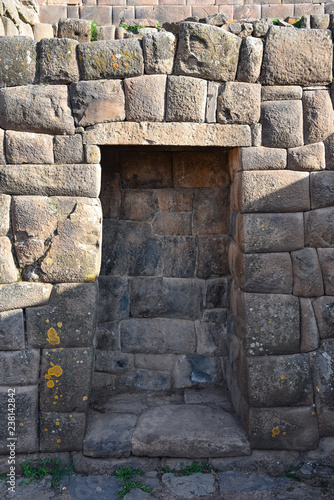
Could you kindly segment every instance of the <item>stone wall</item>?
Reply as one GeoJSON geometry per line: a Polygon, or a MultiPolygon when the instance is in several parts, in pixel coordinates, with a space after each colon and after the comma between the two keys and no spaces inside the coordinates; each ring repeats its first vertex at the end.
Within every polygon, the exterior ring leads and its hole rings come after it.
{"type": "MultiPolygon", "coordinates": [[[[188,353],[180,354],[175,346],[162,352],[168,356],[207,356],[214,364],[222,356],[224,376],[231,390],[234,406],[250,435],[253,448],[307,449],[316,447],[319,437],[333,435],[333,238],[334,213],[333,110],[331,95],[333,43],[330,31],[271,26],[264,41],[251,37],[243,39],[218,27],[188,22],[181,24],[179,39],[170,33],[147,34],[142,41],[135,39],[82,43],[66,39],[44,39],[38,44],[29,38],[0,38],[0,97],[1,157],[0,176],[1,208],[0,297],[2,392],[6,396],[8,387],[16,389],[18,452],[81,450],[93,368],[97,314],[97,283],[101,261],[100,154],[104,155],[104,175],[112,193],[116,185],[109,179],[119,173],[131,183],[147,176],[143,168],[124,174],[124,160],[117,173],[116,146],[158,147],[176,160],[192,147],[202,147],[204,173],[211,153],[209,147],[224,148],[221,152],[224,189],[231,183],[230,227],[226,228],[218,222],[212,234],[191,233],[209,254],[202,261],[222,265],[218,275],[198,270],[188,277],[153,273],[150,279],[161,284],[162,297],[167,297],[169,283],[184,281],[206,291],[206,309],[210,310],[207,291],[213,279],[222,279],[214,309],[228,309],[224,301],[227,265],[226,235],[231,234],[228,269],[233,278],[230,295],[231,314],[219,341],[226,336],[226,353],[204,352],[199,335],[188,353]],[[222,243],[213,258],[209,240],[217,238],[222,243]],[[226,148],[229,152],[229,181],[226,176],[226,148]]],[[[121,225],[132,225],[132,209],[138,219],[148,213],[142,203],[143,191],[123,187],[120,208],[124,217],[112,219],[118,203],[108,204],[103,187],[106,235],[114,252],[120,232],[135,237],[141,222],[129,233],[121,225]],[[134,199],[127,205],[126,198],[138,195],[140,201],[137,210],[134,199]],[[120,231],[107,230],[113,226],[121,227],[120,231]]],[[[99,333],[96,368],[108,365],[97,384],[114,384],[113,355],[112,328],[99,333]]],[[[100,287],[112,287],[116,304],[126,278],[114,277],[106,253],[100,287]]],[[[152,370],[152,351],[134,353],[127,347],[128,360],[134,355],[136,369],[152,370]]],[[[177,223],[181,218],[160,208],[153,217],[174,219],[160,227],[177,227],[166,239],[179,237],[177,223]]],[[[175,184],[144,191],[160,198],[164,190],[182,189],[175,184]]],[[[206,186],[191,184],[196,196],[206,204],[206,186]]],[[[112,309],[101,308],[100,322],[113,323],[112,309]]],[[[123,270],[131,278],[133,290],[141,279],[141,272],[132,272],[130,268],[123,270]]],[[[1,454],[6,454],[6,427],[1,428],[1,454]]],[[[161,327],[153,341],[164,346],[165,332],[161,327]]],[[[1,398],[1,421],[6,418],[6,398],[1,398]]],[[[142,290],[139,285],[137,316],[146,315],[139,308],[142,290]]],[[[124,323],[142,321],[146,318],[124,319],[124,323]]],[[[191,319],[202,322],[206,312],[191,319]]],[[[124,301],[120,300],[120,313],[127,309],[124,301]]],[[[196,220],[196,204],[190,212],[196,220]]],[[[157,221],[154,235],[161,234],[157,221]]],[[[171,273],[185,272],[174,267],[171,273]]]]}

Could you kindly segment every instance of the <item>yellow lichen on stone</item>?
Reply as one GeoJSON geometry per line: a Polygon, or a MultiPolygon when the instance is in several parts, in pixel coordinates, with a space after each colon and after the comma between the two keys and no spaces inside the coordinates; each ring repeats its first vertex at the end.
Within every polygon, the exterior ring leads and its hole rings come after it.
{"type": "Polygon", "coordinates": [[[47,387],[52,388],[53,388],[55,384],[54,383],[52,380],[49,380],[47,383],[47,387]]]}
{"type": "Polygon", "coordinates": [[[52,345],[57,345],[60,343],[60,339],[56,331],[52,326],[48,331],[47,334],[48,336],[46,340],[52,345]]]}

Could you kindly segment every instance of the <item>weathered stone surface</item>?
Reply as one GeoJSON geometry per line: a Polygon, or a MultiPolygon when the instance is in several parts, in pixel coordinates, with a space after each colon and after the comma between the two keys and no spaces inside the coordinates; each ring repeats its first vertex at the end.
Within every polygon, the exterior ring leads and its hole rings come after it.
{"type": "Polygon", "coordinates": [[[194,323],[188,320],[170,319],[158,318],[160,319],[135,319],[123,320],[121,323],[121,344],[122,352],[135,353],[164,354],[188,354],[195,353],[196,343],[194,323]]]}
{"type": "Polygon", "coordinates": [[[175,66],[175,73],[180,74],[210,79],[210,80],[225,81],[234,80],[236,75],[241,39],[235,35],[217,27],[198,23],[185,22],[181,23],[180,30],[178,47],[175,66]]]}
{"type": "Polygon", "coordinates": [[[86,162],[88,163],[99,164],[101,161],[101,152],[99,146],[93,145],[86,145],[84,148],[85,152],[86,162]]]}
{"type": "Polygon", "coordinates": [[[74,39],[80,42],[90,42],[91,36],[91,21],[82,19],[60,19],[58,25],[58,37],[61,38],[74,39]]]}
{"type": "Polygon", "coordinates": [[[0,236],[5,236],[9,233],[10,227],[10,217],[11,197],[9,196],[4,194],[0,194],[0,236]]]}
{"type": "Polygon", "coordinates": [[[134,366],[134,355],[115,351],[104,351],[96,350],[94,370],[98,372],[102,372],[116,374],[121,374],[125,372],[129,372],[133,370],[134,366]]]}
{"type": "Polygon", "coordinates": [[[218,366],[217,360],[211,356],[210,357],[197,354],[182,356],[177,358],[173,371],[173,386],[176,388],[181,388],[195,386],[199,385],[204,386],[209,384],[211,385],[218,382],[220,378],[220,369],[218,366]]]}
{"type": "Polygon", "coordinates": [[[253,124],[258,122],[260,118],[261,87],[259,84],[235,82],[225,82],[220,88],[218,98],[217,121],[224,124],[253,124]]]}
{"type": "Polygon", "coordinates": [[[215,277],[226,276],[228,273],[228,250],[230,239],[228,236],[198,236],[198,245],[197,268],[196,274],[198,278],[206,279],[215,277]]]}
{"type": "Polygon", "coordinates": [[[259,147],[250,147],[246,148],[236,148],[229,151],[229,165],[231,170],[236,172],[244,170],[276,170],[285,169],[287,165],[287,155],[286,150],[282,149],[259,147]]]}
{"type": "Polygon", "coordinates": [[[331,135],[334,131],[334,114],[330,94],[328,90],[310,90],[303,92],[304,129],[304,138],[305,144],[317,143],[322,141],[331,135]]]}
{"type": "Polygon", "coordinates": [[[228,280],[225,278],[218,278],[216,279],[211,279],[206,282],[206,301],[205,305],[207,309],[217,308],[228,307],[228,299],[227,295],[228,287],[228,280]]]}
{"type": "Polygon", "coordinates": [[[168,74],[172,73],[173,69],[176,44],[176,38],[171,32],[159,32],[145,35],[142,40],[144,56],[145,72],[147,74],[168,74]]]}
{"type": "Polygon", "coordinates": [[[135,361],[135,365],[137,368],[155,370],[164,370],[166,371],[171,369],[175,357],[172,355],[167,355],[139,354],[134,355],[135,361]]]}
{"type": "Polygon", "coordinates": [[[39,283],[29,283],[19,282],[14,284],[4,285],[0,285],[0,311],[4,311],[22,308],[44,304],[48,302],[52,289],[52,285],[39,283]]]}
{"type": "Polygon", "coordinates": [[[306,171],[322,170],[325,169],[325,149],[324,145],[321,141],[320,143],[312,144],[295,148],[288,149],[288,168],[293,170],[306,171]]]}
{"type": "Polygon", "coordinates": [[[293,293],[298,296],[305,297],[314,297],[323,295],[324,291],[321,270],[317,252],[314,248],[305,248],[291,253],[293,268],[293,276],[294,280],[293,293]]]}
{"type": "Polygon", "coordinates": [[[126,374],[118,376],[117,385],[117,389],[124,390],[131,390],[162,391],[166,391],[172,388],[172,379],[170,371],[135,370],[134,374],[126,374]]]}
{"type": "Polygon", "coordinates": [[[25,0],[25,2],[15,2],[15,5],[19,15],[22,21],[33,26],[37,21],[38,23],[39,6],[38,2],[35,0],[25,0]]]}
{"type": "Polygon", "coordinates": [[[136,415],[129,413],[128,414],[108,413],[102,414],[98,412],[89,412],[87,428],[83,449],[85,456],[100,457],[129,457],[131,452],[131,440],[137,419],[136,415]]]}
{"type": "Polygon", "coordinates": [[[169,76],[167,82],[167,93],[166,122],[204,122],[205,118],[207,87],[207,82],[201,79],[184,76],[169,76]]]}
{"type": "Polygon", "coordinates": [[[300,315],[298,298],[291,295],[267,294],[254,294],[244,293],[232,287],[231,305],[234,315],[238,321],[238,335],[242,340],[248,355],[253,356],[280,354],[291,354],[299,351],[300,329],[300,315]]]}
{"type": "MultiPolygon", "coordinates": [[[[13,441],[16,453],[33,453],[39,451],[38,436],[38,385],[27,387],[10,387],[2,386],[0,391],[1,395],[0,402],[0,417],[2,422],[8,422],[8,394],[15,398],[15,422],[18,422],[15,426],[15,436],[18,441],[13,441]],[[12,388],[12,392],[8,391],[12,388]]],[[[9,450],[7,446],[10,441],[8,441],[8,429],[7,425],[2,425],[0,429],[0,453],[8,456],[9,450]]]]}
{"type": "Polygon", "coordinates": [[[204,188],[195,190],[193,202],[193,213],[192,230],[194,235],[221,235],[228,234],[228,214],[229,194],[227,188],[204,188]]]}
{"type": "Polygon", "coordinates": [[[286,171],[267,171],[241,172],[236,174],[231,193],[234,205],[243,213],[264,212],[298,212],[310,209],[309,188],[309,174],[305,172],[298,172],[286,171]]]}
{"type": "Polygon", "coordinates": [[[266,39],[263,61],[262,74],[262,82],[266,85],[308,85],[325,84],[332,81],[332,47],[330,31],[305,30],[299,31],[276,26],[272,26],[270,29],[266,39]]]}
{"type": "Polygon", "coordinates": [[[204,284],[199,280],[185,280],[173,278],[152,278],[150,279],[138,277],[131,280],[130,286],[131,308],[131,317],[163,317],[189,319],[197,319],[201,316],[203,305],[203,300],[204,284]]]}
{"type": "Polygon", "coordinates": [[[139,40],[134,39],[102,41],[86,44],[79,44],[77,49],[81,79],[86,80],[93,80],[107,78],[124,78],[138,76],[144,74],[144,65],[142,49],[139,40]]]}
{"type": "MultiPolygon", "coordinates": [[[[261,103],[261,118],[262,128],[263,146],[281,148],[291,148],[303,145],[303,109],[301,100],[290,100],[288,101],[269,101],[261,103]]],[[[318,142],[322,139],[320,139],[313,142],[318,142]]]]}
{"type": "MultiPolygon", "coordinates": [[[[0,166],[0,190],[4,193],[10,193],[16,195],[76,196],[98,197],[100,189],[101,168],[98,164],[77,165],[73,164],[65,165],[15,165],[15,169],[11,166],[0,166]]],[[[11,199],[5,195],[1,196],[6,196],[6,200],[11,199]]]]}
{"type": "Polygon", "coordinates": [[[5,149],[5,131],[1,129],[0,130],[0,165],[2,165],[6,164],[5,149]]]}
{"type": "MultiPolygon", "coordinates": [[[[187,212],[192,211],[193,195],[192,190],[186,189],[166,189],[157,191],[158,204],[160,212],[187,212]]],[[[182,164],[182,157],[177,156],[177,159],[173,161],[174,165],[178,163],[179,159],[181,164],[187,166],[186,162],[182,164]]],[[[180,182],[180,178],[183,180],[184,178],[181,170],[180,177],[178,177],[178,182],[180,182]]],[[[174,178],[177,174],[174,170],[174,178]]],[[[185,170],[187,171],[187,167],[185,170]]]]}
{"type": "Polygon", "coordinates": [[[84,413],[74,412],[72,414],[55,412],[51,413],[41,413],[40,447],[41,451],[52,453],[55,451],[79,451],[82,449],[82,445],[85,434],[86,415],[84,413]]]}
{"type": "Polygon", "coordinates": [[[53,145],[54,151],[54,162],[60,164],[77,164],[84,163],[85,157],[82,142],[82,138],[80,134],[78,134],[71,136],[55,136],[53,145]]]}
{"type": "Polygon", "coordinates": [[[243,39],[240,52],[239,62],[237,76],[237,81],[244,82],[253,83],[257,82],[260,76],[263,52],[263,42],[261,39],[250,37],[248,37],[243,39]]]}
{"type": "Polygon", "coordinates": [[[97,41],[104,40],[114,40],[115,38],[116,25],[106,25],[104,26],[97,26],[96,29],[96,39],[97,41]]]}
{"type": "Polygon", "coordinates": [[[165,473],[162,477],[162,481],[169,489],[173,494],[180,495],[185,499],[194,498],[194,495],[198,497],[205,497],[205,496],[215,492],[215,480],[212,474],[207,474],[195,473],[190,476],[181,477],[177,477],[172,473],[165,473]]]}
{"type": "Polygon", "coordinates": [[[51,349],[43,349],[42,353],[41,374],[41,412],[84,412],[87,408],[94,354],[94,348],[81,347],[79,348],[51,349]]]}
{"type": "Polygon", "coordinates": [[[192,213],[171,213],[157,213],[152,223],[154,232],[159,235],[171,235],[175,236],[182,235],[191,235],[192,231],[192,213]]]}
{"type": "Polygon", "coordinates": [[[54,36],[52,24],[36,22],[33,27],[33,32],[35,41],[38,42],[44,38],[51,38],[54,36]]]}
{"type": "Polygon", "coordinates": [[[28,342],[30,346],[40,348],[54,346],[58,348],[63,347],[75,347],[88,346],[92,345],[95,334],[97,310],[97,296],[98,294],[97,285],[89,283],[81,284],[68,283],[66,284],[57,284],[53,288],[48,305],[39,307],[29,308],[26,313],[28,342]]]}
{"type": "Polygon", "coordinates": [[[329,207],[333,206],[334,202],[334,172],[330,171],[326,171],[324,172],[316,172],[311,174],[310,177],[311,203],[311,208],[314,209],[320,208],[329,207]]]}
{"type": "MultiPolygon", "coordinates": [[[[175,187],[192,188],[212,188],[225,187],[229,185],[228,162],[227,154],[225,151],[217,150],[216,151],[176,152],[173,155],[173,177],[175,187]]],[[[187,196],[187,200],[193,194],[189,191],[184,190],[182,196],[187,196]]],[[[192,207],[188,207],[178,211],[191,211],[192,207]]],[[[214,193],[214,190],[207,190],[206,192],[210,198],[210,193],[214,193]]],[[[157,196],[164,196],[163,192],[157,196]]],[[[173,196],[177,196],[176,192],[173,196]]]]}
{"type": "MultiPolygon", "coordinates": [[[[100,80],[98,81],[82,81],[70,85],[70,94],[72,107],[76,125],[84,127],[98,123],[102,123],[110,121],[120,121],[125,119],[125,100],[122,82],[113,80],[100,80]]],[[[98,140],[95,142],[101,144],[98,140]]]]}
{"type": "Polygon", "coordinates": [[[202,320],[195,322],[197,341],[197,353],[202,355],[209,356],[215,355],[216,356],[225,356],[226,354],[227,327],[229,318],[229,311],[224,308],[213,309],[204,312],[202,320]]]}
{"type": "Polygon", "coordinates": [[[290,254],[286,252],[276,253],[266,253],[244,254],[236,244],[231,244],[229,250],[229,268],[240,289],[246,292],[263,293],[276,293],[280,294],[284,293],[288,294],[292,292],[293,280],[291,259],[290,254]]]}
{"type": "Polygon", "coordinates": [[[122,219],[129,220],[135,220],[139,221],[152,220],[157,210],[157,196],[155,192],[151,190],[139,190],[129,189],[122,192],[123,197],[121,211],[121,215],[122,219]]]}
{"type": "Polygon", "coordinates": [[[172,157],[171,153],[166,151],[158,152],[139,150],[135,154],[130,151],[124,151],[122,155],[121,176],[122,186],[125,190],[129,188],[136,189],[142,189],[155,188],[159,189],[164,188],[173,188],[172,165],[172,157]],[[140,165],[140,169],[138,169],[138,165],[140,165]]]}
{"type": "MultiPolygon", "coordinates": [[[[170,236],[163,239],[162,247],[163,273],[163,277],[188,278],[192,278],[195,276],[196,262],[196,237],[170,236]]],[[[182,214],[171,214],[174,215],[184,215],[182,214]]],[[[170,215],[167,212],[165,215],[170,215]]]]}
{"type": "Polygon", "coordinates": [[[302,99],[303,91],[302,87],[297,86],[280,85],[282,86],[261,86],[261,100],[264,101],[295,100],[302,99]]]}
{"type": "Polygon", "coordinates": [[[79,71],[77,63],[76,54],[77,41],[66,38],[53,38],[41,40],[38,47],[40,82],[47,83],[69,83],[79,81],[79,71]]]}
{"type": "Polygon", "coordinates": [[[300,348],[301,352],[308,352],[316,350],[319,346],[320,340],[315,316],[313,308],[311,299],[304,298],[300,298],[301,324],[301,337],[300,348]]]}
{"type": "Polygon", "coordinates": [[[326,295],[334,295],[334,249],[330,248],[322,249],[320,248],[317,250],[321,268],[324,285],[326,295]]]}
{"type": "Polygon", "coordinates": [[[324,296],[316,299],[312,302],[317,321],[320,337],[322,339],[330,338],[334,336],[334,300],[332,296],[328,297],[324,296]]]}
{"type": "Polygon", "coordinates": [[[20,164],[31,163],[35,164],[46,163],[53,163],[53,139],[51,135],[30,133],[26,132],[18,132],[7,130],[5,136],[6,158],[8,163],[20,164]]]}
{"type": "Polygon", "coordinates": [[[10,350],[21,350],[25,348],[24,328],[23,313],[21,309],[16,310],[8,311],[0,313],[0,349],[5,351],[10,350]]]}
{"type": "Polygon", "coordinates": [[[128,78],[124,80],[124,86],[126,98],[126,119],[129,121],[163,121],[165,116],[166,84],[166,76],[160,75],[145,75],[135,78],[128,78]]]}
{"type": "Polygon", "coordinates": [[[236,218],[234,239],[240,248],[244,253],[273,252],[284,252],[298,250],[304,246],[304,224],[303,213],[271,214],[241,214],[239,213],[236,218]]]}
{"type": "Polygon", "coordinates": [[[328,248],[334,246],[334,207],[330,208],[322,208],[305,213],[305,245],[308,246],[318,248],[328,248]]]}
{"type": "Polygon", "coordinates": [[[19,280],[19,274],[18,270],[15,265],[12,252],[12,245],[10,239],[6,237],[0,237],[0,284],[6,284],[13,283],[19,280]]]}
{"type": "Polygon", "coordinates": [[[25,86],[1,89],[0,96],[0,124],[2,128],[27,132],[34,132],[54,134],[74,134],[74,122],[68,102],[68,92],[66,86],[58,85],[47,86],[39,85],[29,85],[25,86]]]}
{"type": "Polygon", "coordinates": [[[315,393],[317,413],[318,413],[320,435],[332,435],[334,427],[333,415],[334,417],[333,378],[334,354],[334,342],[331,340],[326,340],[321,343],[320,349],[311,354],[312,363],[314,372],[314,382],[316,389],[315,393]]]}
{"type": "Polygon", "coordinates": [[[141,468],[143,471],[147,472],[155,470],[160,464],[160,460],[157,458],[151,458],[145,457],[145,458],[130,456],[129,458],[111,459],[95,458],[87,457],[80,452],[77,453],[78,461],[77,470],[85,476],[89,476],[94,473],[94,475],[105,474],[103,475],[109,476],[113,474],[120,466],[125,467],[141,468]]]}
{"type": "Polygon", "coordinates": [[[325,148],[326,164],[326,169],[329,170],[334,170],[334,134],[329,135],[324,141],[325,148]]]}
{"type": "Polygon", "coordinates": [[[39,380],[39,374],[40,354],[38,349],[27,349],[25,350],[0,352],[0,359],[2,378],[2,385],[14,386],[15,385],[29,385],[38,384],[39,380]]]}
{"type": "Polygon", "coordinates": [[[99,321],[106,322],[124,319],[129,317],[130,300],[128,288],[128,279],[125,277],[121,277],[99,276],[99,321]]]}
{"type": "Polygon", "coordinates": [[[36,74],[36,59],[37,57],[36,42],[28,37],[7,37],[9,36],[0,38],[0,87],[10,87],[31,84],[35,82],[36,74]]]}
{"type": "Polygon", "coordinates": [[[9,18],[8,18],[1,16],[1,19],[4,31],[2,36],[4,35],[9,37],[9,36],[13,37],[19,35],[18,30],[16,26],[13,21],[9,18]]]}
{"type": "Polygon", "coordinates": [[[208,81],[207,97],[206,106],[206,122],[209,123],[214,123],[218,120],[216,120],[217,108],[217,103],[218,91],[220,87],[220,85],[218,82],[208,81]]]}
{"type": "Polygon", "coordinates": [[[244,432],[232,415],[217,408],[201,405],[164,405],[149,409],[140,416],[132,438],[132,454],[137,455],[180,457],[191,458],[239,455],[249,455],[250,451],[248,440],[244,432]],[[155,436],[159,436],[158,441],[155,436]]]}
{"type": "Polygon", "coordinates": [[[115,123],[98,125],[83,134],[84,140],[84,144],[115,145],[160,145],[183,146],[213,146],[220,147],[251,146],[252,143],[250,127],[246,125],[230,125],[208,124],[186,123],[152,123],[115,123]]]}

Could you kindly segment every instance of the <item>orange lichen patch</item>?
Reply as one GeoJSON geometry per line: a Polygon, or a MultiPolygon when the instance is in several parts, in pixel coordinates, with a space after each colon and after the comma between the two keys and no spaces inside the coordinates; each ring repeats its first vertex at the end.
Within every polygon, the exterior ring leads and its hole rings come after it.
{"type": "Polygon", "coordinates": [[[69,418],[72,418],[72,414],[71,415],[70,413],[69,418]]]}
{"type": "Polygon", "coordinates": [[[57,334],[56,330],[52,327],[48,330],[47,334],[48,336],[46,340],[52,345],[56,345],[60,343],[60,339],[57,334]]]}
{"type": "Polygon", "coordinates": [[[88,274],[87,276],[86,274],[85,281],[88,282],[95,282],[96,278],[95,274],[88,274]]]}
{"type": "Polygon", "coordinates": [[[43,430],[46,432],[49,430],[46,428],[43,430]]]}
{"type": "Polygon", "coordinates": [[[80,53],[78,56],[79,60],[82,60],[82,55],[80,53]]]}
{"type": "Polygon", "coordinates": [[[60,443],[61,441],[61,439],[57,439],[57,443],[60,443]]]}
{"type": "Polygon", "coordinates": [[[285,376],[281,375],[280,378],[282,381],[285,380],[285,376]]]}
{"type": "Polygon", "coordinates": [[[118,67],[119,67],[117,63],[114,63],[113,66],[116,70],[118,67]]]}
{"type": "Polygon", "coordinates": [[[54,405],[58,403],[54,401],[53,403],[54,405]]]}
{"type": "Polygon", "coordinates": [[[48,373],[48,374],[53,375],[57,377],[61,376],[63,372],[62,368],[58,365],[55,365],[51,368],[49,368],[48,373]]]}
{"type": "Polygon", "coordinates": [[[113,55],[112,58],[113,60],[117,60],[117,59],[116,55],[113,55]]]}
{"type": "Polygon", "coordinates": [[[53,388],[55,384],[54,383],[52,380],[49,380],[47,383],[47,387],[52,388],[53,388]]]}
{"type": "Polygon", "coordinates": [[[320,388],[318,384],[315,388],[317,392],[320,392],[320,388]]]}
{"type": "Polygon", "coordinates": [[[259,227],[263,228],[264,226],[264,224],[260,224],[262,225],[259,227]]]}
{"type": "Polygon", "coordinates": [[[46,373],[45,377],[48,381],[49,380],[51,379],[51,375],[47,374],[46,373]]]}
{"type": "Polygon", "coordinates": [[[317,414],[316,413],[314,410],[312,413],[313,416],[317,414]]]}
{"type": "Polygon", "coordinates": [[[268,324],[271,324],[271,321],[268,321],[268,324]]]}
{"type": "Polygon", "coordinates": [[[62,322],[58,322],[57,324],[58,328],[61,328],[62,326],[62,322]]]}
{"type": "Polygon", "coordinates": [[[272,429],[272,434],[275,435],[281,434],[280,433],[280,432],[279,428],[275,427],[272,429]]]}
{"type": "Polygon", "coordinates": [[[18,425],[22,426],[25,424],[21,423],[18,425]]]}
{"type": "Polygon", "coordinates": [[[18,44],[17,49],[20,49],[20,46],[18,44]]]}
{"type": "Polygon", "coordinates": [[[49,319],[46,319],[46,323],[49,323],[49,319]]]}
{"type": "Polygon", "coordinates": [[[82,400],[84,401],[88,400],[88,396],[84,396],[82,400]]]}
{"type": "Polygon", "coordinates": [[[60,425],[60,421],[59,423],[57,420],[56,425],[60,425]]]}
{"type": "Polygon", "coordinates": [[[58,399],[58,396],[56,394],[55,399],[58,399]]]}
{"type": "Polygon", "coordinates": [[[282,434],[285,436],[286,434],[285,430],[282,434]]]}

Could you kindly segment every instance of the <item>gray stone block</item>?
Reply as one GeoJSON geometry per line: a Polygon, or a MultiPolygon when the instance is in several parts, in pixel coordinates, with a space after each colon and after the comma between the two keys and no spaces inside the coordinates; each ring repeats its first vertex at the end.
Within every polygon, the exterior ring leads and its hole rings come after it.
{"type": "Polygon", "coordinates": [[[231,170],[235,172],[251,170],[276,170],[285,169],[287,165],[287,154],[285,149],[281,149],[260,147],[251,147],[247,148],[237,148],[229,152],[229,165],[231,170]]]}
{"type": "Polygon", "coordinates": [[[95,363],[94,370],[98,372],[102,372],[114,374],[121,374],[132,371],[134,367],[134,355],[115,351],[105,351],[97,350],[95,354],[95,363]]]}
{"type": "Polygon", "coordinates": [[[126,98],[126,117],[127,121],[163,121],[165,117],[166,87],[166,76],[160,75],[145,75],[134,78],[128,78],[124,80],[124,86],[126,98]]]}
{"type": "Polygon", "coordinates": [[[216,277],[226,276],[228,273],[228,249],[230,242],[230,238],[227,236],[198,236],[198,243],[197,267],[196,276],[199,278],[206,279],[216,277]]]}
{"type": "Polygon", "coordinates": [[[165,391],[171,389],[172,385],[172,379],[170,371],[166,371],[140,370],[136,370],[134,374],[128,375],[123,375],[119,376],[116,385],[117,389],[125,390],[124,388],[139,390],[154,391],[165,391]]]}
{"type": "Polygon", "coordinates": [[[293,268],[293,276],[294,280],[293,293],[298,296],[305,297],[316,297],[324,294],[323,279],[317,252],[314,248],[305,248],[291,253],[293,268]]]}
{"type": "Polygon", "coordinates": [[[334,185],[334,172],[330,171],[326,171],[324,172],[315,172],[310,175],[311,206],[312,209],[316,209],[320,208],[331,207],[334,203],[333,187],[334,185]]]}
{"type": "Polygon", "coordinates": [[[217,121],[223,124],[253,124],[258,122],[260,118],[261,86],[258,84],[253,83],[227,82],[220,87],[218,98],[217,121]]]}
{"type": "Polygon", "coordinates": [[[303,109],[301,100],[290,100],[288,101],[269,101],[261,103],[261,112],[262,134],[263,146],[281,148],[291,148],[303,145],[303,109]]]}
{"type": "Polygon", "coordinates": [[[208,81],[207,99],[206,106],[206,122],[209,123],[216,123],[217,119],[217,105],[218,91],[220,86],[221,85],[217,82],[208,81]]]}
{"type": "Polygon", "coordinates": [[[263,85],[261,88],[261,100],[264,101],[292,100],[302,99],[303,91],[302,87],[293,85],[293,86],[286,85],[272,86],[267,86],[263,85]]]}
{"type": "Polygon", "coordinates": [[[6,36],[8,37],[1,37],[0,44],[0,87],[10,87],[26,85],[35,83],[36,75],[36,62],[37,56],[36,43],[33,39],[26,37],[6,36]]]}
{"type": "Polygon", "coordinates": [[[204,497],[216,491],[215,482],[213,475],[209,474],[194,473],[190,476],[186,477],[178,477],[171,473],[165,473],[162,477],[162,481],[168,488],[173,494],[180,495],[185,499],[194,498],[194,494],[198,497],[204,497]]]}
{"type": "Polygon", "coordinates": [[[228,309],[222,308],[216,308],[218,309],[206,310],[203,315],[203,319],[196,325],[197,337],[197,351],[199,354],[206,355],[225,356],[226,352],[227,334],[229,317],[229,313],[228,309]]]}
{"type": "Polygon", "coordinates": [[[252,37],[248,37],[243,39],[241,47],[238,67],[237,78],[238,81],[243,82],[253,83],[257,82],[260,76],[262,62],[263,50],[263,41],[260,39],[252,37]]]}
{"type": "Polygon", "coordinates": [[[27,349],[26,350],[14,351],[6,351],[0,352],[0,362],[2,377],[2,384],[10,386],[19,385],[31,385],[38,384],[39,380],[39,376],[40,354],[38,349],[27,349]]]}
{"type": "Polygon", "coordinates": [[[52,136],[45,134],[39,134],[24,132],[18,132],[6,130],[5,141],[6,155],[7,163],[12,164],[34,164],[53,163],[54,159],[53,154],[53,140],[52,136]]]}
{"type": "Polygon", "coordinates": [[[128,278],[124,277],[120,277],[100,276],[99,281],[99,321],[106,322],[129,318],[130,300],[128,286],[128,278]]]}
{"type": "Polygon", "coordinates": [[[226,278],[215,278],[217,279],[206,280],[206,299],[205,306],[207,309],[211,309],[228,307],[228,289],[229,283],[226,278]]]}
{"type": "Polygon", "coordinates": [[[316,320],[313,308],[311,299],[305,298],[300,298],[301,324],[301,337],[300,348],[301,352],[307,352],[314,351],[318,348],[320,343],[320,339],[316,320]]]}
{"type": "Polygon", "coordinates": [[[334,113],[329,91],[327,90],[309,90],[303,92],[304,140],[305,144],[317,143],[323,141],[334,132],[334,113]]]}
{"type": "Polygon", "coordinates": [[[14,284],[4,285],[0,285],[0,312],[10,310],[35,306],[48,303],[52,288],[52,285],[44,283],[31,283],[19,282],[14,284]]]}
{"type": "Polygon", "coordinates": [[[334,299],[331,295],[330,297],[325,296],[315,299],[312,303],[316,318],[319,331],[320,338],[323,339],[332,338],[334,335],[334,299]]]}
{"type": "Polygon", "coordinates": [[[330,207],[328,208],[322,208],[305,213],[305,245],[310,247],[321,248],[328,248],[334,246],[334,207],[330,207]]]}
{"type": "Polygon", "coordinates": [[[120,350],[120,337],[119,332],[120,322],[116,321],[108,322],[99,323],[96,333],[96,348],[103,350],[120,350]]]}
{"type": "Polygon", "coordinates": [[[147,74],[171,74],[173,70],[174,60],[176,45],[176,38],[171,32],[159,32],[158,33],[146,34],[142,40],[144,56],[145,72],[147,74]]]}
{"type": "Polygon", "coordinates": [[[10,350],[21,350],[25,348],[24,324],[23,313],[21,309],[16,310],[8,311],[0,313],[0,349],[5,351],[10,350]]]}
{"type": "MultiPolygon", "coordinates": [[[[54,151],[54,162],[58,164],[79,164],[85,162],[85,158],[82,141],[82,136],[79,134],[71,136],[55,136],[54,139],[53,149],[54,151]]],[[[97,161],[92,163],[98,163],[97,161]]]]}
{"type": "Polygon", "coordinates": [[[334,134],[331,134],[331,135],[324,139],[325,150],[326,162],[326,169],[329,170],[334,170],[334,134]]]}
{"type": "Polygon", "coordinates": [[[322,274],[324,285],[326,295],[334,295],[334,248],[329,248],[323,249],[319,248],[317,251],[320,263],[322,274]]]}
{"type": "Polygon", "coordinates": [[[334,342],[331,340],[326,340],[321,343],[320,348],[315,352],[311,353],[312,365],[314,373],[314,382],[316,389],[315,394],[317,414],[318,414],[319,426],[320,435],[332,435],[334,428],[334,419],[333,421],[334,412],[333,383],[334,383],[333,376],[334,348],[334,342]]]}
{"type": "Polygon", "coordinates": [[[184,76],[168,76],[167,83],[167,89],[166,122],[205,122],[205,117],[207,90],[207,82],[201,79],[184,76]]]}
{"type": "Polygon", "coordinates": [[[80,413],[76,411],[70,414],[57,412],[49,413],[43,412],[40,417],[41,418],[40,431],[40,450],[43,452],[54,453],[56,449],[59,452],[69,451],[73,452],[82,450],[83,439],[85,435],[86,417],[86,413],[80,413]]]}
{"type": "Polygon", "coordinates": [[[325,169],[325,148],[323,142],[320,143],[312,144],[295,148],[288,149],[288,168],[293,170],[306,171],[322,170],[325,169]]]}
{"type": "Polygon", "coordinates": [[[44,38],[39,42],[38,46],[39,64],[40,82],[45,83],[68,84],[79,80],[79,72],[76,55],[76,48],[79,42],[66,38],[44,38]]]}
{"type": "Polygon", "coordinates": [[[192,278],[195,276],[196,260],[196,241],[194,237],[172,236],[168,237],[164,237],[162,244],[163,276],[173,278],[192,278]]]}

